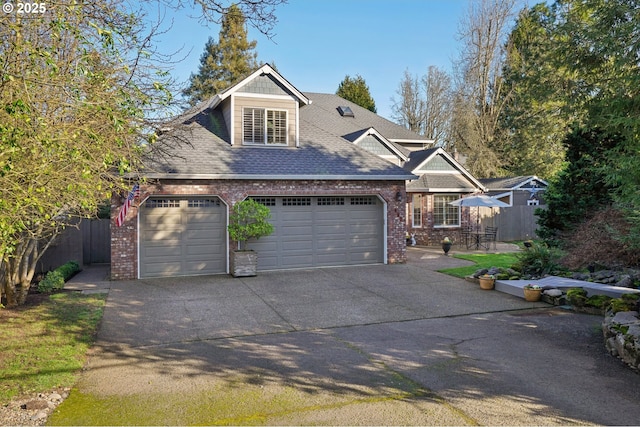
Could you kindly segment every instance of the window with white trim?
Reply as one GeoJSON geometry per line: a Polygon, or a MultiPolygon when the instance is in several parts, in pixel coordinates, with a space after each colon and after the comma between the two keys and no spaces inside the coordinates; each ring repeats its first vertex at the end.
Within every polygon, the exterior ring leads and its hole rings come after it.
{"type": "Polygon", "coordinates": [[[460,196],[456,195],[450,195],[446,194],[440,195],[436,194],[434,197],[434,227],[460,226],[460,210],[458,206],[451,205],[450,202],[457,200],[460,196]]]}
{"type": "Polygon", "coordinates": [[[243,143],[255,145],[287,145],[287,110],[273,110],[261,108],[243,108],[243,143]]]}
{"type": "Polygon", "coordinates": [[[412,194],[412,206],[413,210],[412,219],[412,226],[415,228],[422,227],[422,202],[423,196],[420,194],[412,194]]]}

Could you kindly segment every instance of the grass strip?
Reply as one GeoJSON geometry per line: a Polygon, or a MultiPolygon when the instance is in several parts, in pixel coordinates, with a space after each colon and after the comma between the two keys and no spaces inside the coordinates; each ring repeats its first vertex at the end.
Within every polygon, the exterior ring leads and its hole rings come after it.
{"type": "Polygon", "coordinates": [[[94,341],[97,329],[102,316],[107,294],[92,294],[88,295],[75,292],[62,292],[53,294],[47,297],[38,295],[38,303],[34,304],[27,301],[27,305],[10,310],[0,309],[0,340],[2,347],[0,354],[0,404],[6,404],[14,397],[33,392],[43,392],[59,387],[71,387],[75,382],[77,373],[84,365],[86,352],[94,341]]]}
{"type": "Polygon", "coordinates": [[[463,259],[474,262],[476,264],[469,266],[437,270],[442,273],[461,278],[471,275],[477,270],[482,268],[499,267],[510,268],[518,261],[517,257],[517,253],[490,253],[486,254],[457,254],[453,256],[456,258],[463,259]]]}

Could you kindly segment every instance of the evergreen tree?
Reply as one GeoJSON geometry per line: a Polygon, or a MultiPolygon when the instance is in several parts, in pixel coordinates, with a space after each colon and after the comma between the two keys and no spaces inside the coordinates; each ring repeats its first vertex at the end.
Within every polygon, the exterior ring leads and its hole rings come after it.
{"type": "Polygon", "coordinates": [[[256,40],[249,42],[247,38],[247,32],[245,24],[245,18],[241,10],[234,3],[228,10],[222,21],[221,29],[219,33],[219,39],[217,43],[210,37],[201,56],[199,69],[197,74],[191,74],[189,86],[183,92],[190,104],[194,105],[218,93],[241,80],[258,67],[257,54],[254,50],[257,44],[256,40]]]}
{"type": "Polygon", "coordinates": [[[545,196],[547,204],[547,209],[538,211],[538,235],[549,243],[554,245],[559,244],[571,234],[579,224],[585,220],[589,215],[601,209],[610,207],[613,202],[612,194],[615,189],[606,184],[604,169],[606,162],[605,153],[619,145],[622,141],[619,135],[611,135],[599,129],[577,130],[568,135],[565,141],[567,166],[551,181],[545,196]]]}
{"type": "Polygon", "coordinates": [[[558,66],[554,45],[560,43],[549,24],[553,21],[551,9],[546,4],[542,3],[522,11],[509,38],[507,55],[503,72],[506,90],[510,97],[500,115],[500,124],[503,128],[506,145],[505,168],[513,175],[529,175],[534,174],[546,178],[552,177],[561,169],[565,151],[562,142],[569,131],[570,117],[565,113],[570,100],[566,95],[567,81],[570,77],[564,69],[558,66]]]}
{"type": "Polygon", "coordinates": [[[352,79],[348,74],[340,84],[336,92],[337,95],[373,112],[376,113],[377,111],[374,100],[371,96],[369,89],[364,79],[359,75],[352,79]]]}

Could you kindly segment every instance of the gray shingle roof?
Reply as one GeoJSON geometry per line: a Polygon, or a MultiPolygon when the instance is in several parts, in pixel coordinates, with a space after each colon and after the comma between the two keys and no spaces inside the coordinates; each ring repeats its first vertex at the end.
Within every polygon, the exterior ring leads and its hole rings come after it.
{"type": "Polygon", "coordinates": [[[406,184],[407,191],[420,192],[459,192],[463,193],[468,192],[474,192],[478,189],[460,174],[425,174],[420,176],[417,180],[411,181],[406,184]]]}
{"type": "Polygon", "coordinates": [[[370,111],[335,94],[311,93],[304,93],[311,100],[311,104],[305,106],[300,109],[301,119],[310,123],[330,130],[335,134],[342,137],[372,127],[388,139],[393,140],[408,140],[433,142],[428,138],[417,134],[370,111]],[[349,106],[354,113],[354,117],[342,117],[336,108],[340,106],[349,106]]]}
{"type": "Polygon", "coordinates": [[[229,142],[229,134],[221,114],[218,110],[205,109],[186,119],[186,125],[163,136],[163,154],[157,153],[145,163],[147,176],[151,178],[188,178],[249,179],[321,179],[368,180],[403,180],[416,178],[405,170],[355,145],[342,137],[343,126],[339,126],[332,120],[319,120],[323,113],[314,114],[314,109],[308,105],[301,108],[299,128],[300,138],[299,148],[291,147],[260,147],[232,146],[229,142]]]}
{"type": "Polygon", "coordinates": [[[479,181],[484,185],[490,190],[495,191],[504,191],[513,189],[522,185],[526,183],[531,180],[536,180],[544,185],[547,183],[533,175],[528,176],[505,177],[501,178],[492,178],[480,179],[479,181]]]}
{"type": "Polygon", "coordinates": [[[428,149],[421,150],[410,152],[410,156],[408,161],[404,163],[403,167],[408,171],[411,171],[415,169],[419,166],[428,158],[435,152],[438,151],[438,148],[432,148],[428,149]]]}

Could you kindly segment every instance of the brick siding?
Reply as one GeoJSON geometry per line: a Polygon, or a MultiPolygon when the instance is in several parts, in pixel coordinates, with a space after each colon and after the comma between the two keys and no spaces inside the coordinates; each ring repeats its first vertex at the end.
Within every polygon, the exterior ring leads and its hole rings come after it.
{"type": "MultiPolygon", "coordinates": [[[[327,195],[379,195],[387,202],[387,263],[404,263],[406,259],[406,245],[405,238],[406,228],[405,207],[406,197],[404,181],[284,181],[210,180],[165,180],[160,182],[141,184],[141,196],[130,208],[124,224],[120,227],[116,227],[115,220],[121,205],[121,199],[119,195],[112,199],[111,256],[111,278],[115,280],[137,279],[138,265],[138,231],[137,227],[138,203],[149,196],[208,195],[216,195],[230,207],[249,196],[256,195],[276,196],[327,195]],[[402,199],[399,203],[395,197],[399,191],[402,195],[402,199]]],[[[234,246],[229,242],[229,249],[234,246]]]]}

